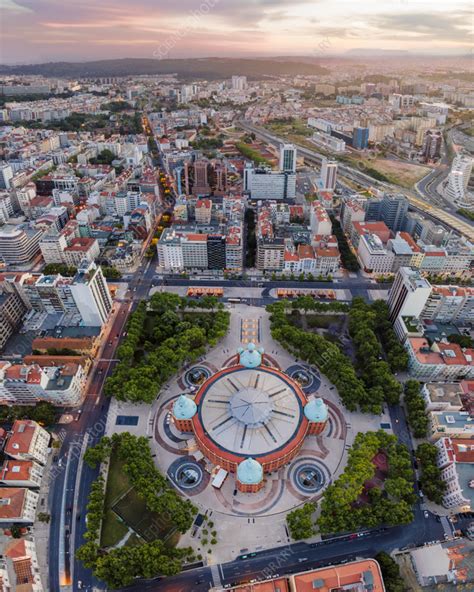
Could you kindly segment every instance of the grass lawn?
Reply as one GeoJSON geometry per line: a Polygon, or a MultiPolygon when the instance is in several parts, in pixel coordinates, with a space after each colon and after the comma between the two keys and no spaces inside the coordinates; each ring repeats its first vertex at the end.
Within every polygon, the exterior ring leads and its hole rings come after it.
{"type": "Polygon", "coordinates": [[[167,539],[172,532],[173,528],[172,523],[164,517],[148,510],[145,501],[137,495],[136,491],[132,489],[114,505],[113,510],[117,514],[137,533],[144,539],[149,542],[158,538],[163,539],[167,539]]]}
{"type": "Polygon", "coordinates": [[[142,545],[144,543],[143,539],[136,534],[137,533],[132,533],[128,539],[127,540],[124,546],[129,546],[129,547],[142,545]]]}
{"type": "Polygon", "coordinates": [[[102,525],[101,538],[101,546],[106,547],[113,547],[126,535],[129,529],[118,517],[112,509],[107,509],[106,511],[104,520],[102,525]]]}
{"type": "Polygon", "coordinates": [[[140,498],[132,487],[123,469],[123,462],[113,453],[110,460],[105,500],[105,517],[102,525],[101,538],[101,545],[105,547],[115,546],[126,534],[130,527],[134,532],[125,544],[130,545],[142,544],[143,540],[150,542],[158,538],[167,540],[168,545],[175,546],[180,538],[179,533],[174,533],[172,523],[155,513],[149,511],[144,500],[140,498]]]}
{"type": "Polygon", "coordinates": [[[342,325],[344,319],[344,315],[307,315],[307,323],[309,327],[314,328],[321,328],[325,329],[332,325],[342,325]]]}

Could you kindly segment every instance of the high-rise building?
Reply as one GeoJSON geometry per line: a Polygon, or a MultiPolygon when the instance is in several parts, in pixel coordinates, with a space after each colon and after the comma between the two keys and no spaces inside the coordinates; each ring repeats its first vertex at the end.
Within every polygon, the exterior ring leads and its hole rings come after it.
{"type": "Polygon", "coordinates": [[[404,225],[405,217],[408,212],[409,204],[408,199],[402,194],[385,194],[381,203],[381,218],[390,229],[395,233],[398,231],[403,229],[404,225]]]}
{"type": "Polygon", "coordinates": [[[352,147],[356,149],[361,150],[366,149],[368,145],[369,135],[369,127],[353,127],[352,143],[352,147]]]}
{"type": "Polygon", "coordinates": [[[390,315],[390,319],[394,324],[399,316],[407,316],[419,318],[431,293],[431,284],[421,276],[419,272],[406,267],[401,267],[398,272],[391,289],[389,293],[388,303],[390,315]]]}
{"type": "Polygon", "coordinates": [[[207,247],[208,265],[208,269],[215,270],[222,270],[226,268],[226,237],[222,235],[213,235],[209,234],[207,237],[207,247]]]}
{"type": "Polygon", "coordinates": [[[332,191],[336,188],[337,178],[337,170],[338,166],[337,161],[328,160],[327,158],[323,158],[322,162],[321,171],[321,178],[324,191],[332,191]]]}
{"type": "Polygon", "coordinates": [[[10,182],[13,177],[13,170],[11,165],[7,163],[2,163],[0,166],[0,189],[4,189],[8,190],[11,189],[11,184],[10,182]]]}
{"type": "Polygon", "coordinates": [[[23,317],[27,310],[26,305],[16,290],[14,284],[4,279],[0,282],[0,348],[3,348],[9,338],[19,327],[23,317]]]}
{"type": "Polygon", "coordinates": [[[101,268],[85,259],[79,268],[73,282],[70,286],[70,290],[83,321],[86,326],[101,326],[107,321],[112,309],[113,303],[107,283],[103,275],[101,268]]]}
{"type": "Polygon", "coordinates": [[[456,207],[470,209],[474,209],[474,195],[468,191],[468,184],[472,173],[473,163],[472,157],[467,155],[461,154],[454,158],[448,178],[448,183],[446,189],[446,197],[456,205],[456,207]]]}
{"type": "Polygon", "coordinates": [[[250,192],[251,199],[258,200],[265,200],[269,199],[273,200],[294,199],[296,195],[296,174],[289,172],[280,172],[263,169],[246,168],[244,174],[245,190],[250,192]]]}
{"type": "Polygon", "coordinates": [[[29,262],[39,253],[40,249],[39,245],[42,235],[42,231],[37,229],[33,229],[25,225],[18,226],[10,225],[5,225],[0,231],[0,257],[5,263],[21,265],[29,262]]]}
{"type": "Polygon", "coordinates": [[[434,161],[440,157],[441,151],[442,139],[442,135],[440,131],[426,130],[424,137],[422,151],[422,155],[426,163],[427,162],[434,161]]]}
{"type": "Polygon", "coordinates": [[[294,145],[290,144],[284,144],[280,150],[280,170],[285,172],[296,173],[296,161],[297,151],[294,145]]]}
{"type": "Polygon", "coordinates": [[[233,90],[241,91],[247,89],[247,77],[245,76],[233,75],[231,81],[233,90]]]}
{"type": "Polygon", "coordinates": [[[209,183],[208,172],[209,161],[206,159],[195,160],[194,167],[194,178],[193,187],[192,191],[193,195],[209,195],[211,190],[209,183]]]}

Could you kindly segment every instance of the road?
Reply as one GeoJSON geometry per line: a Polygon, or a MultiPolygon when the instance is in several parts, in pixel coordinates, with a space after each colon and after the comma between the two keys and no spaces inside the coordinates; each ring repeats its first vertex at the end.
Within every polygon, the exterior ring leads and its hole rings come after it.
{"type": "MultiPolygon", "coordinates": [[[[466,236],[469,240],[474,242],[474,229],[472,225],[454,212],[446,212],[444,202],[441,207],[430,204],[431,198],[431,185],[434,181],[434,175],[424,182],[418,182],[418,194],[413,191],[402,190],[410,203],[410,207],[435,221],[440,222],[457,233],[466,236]],[[428,193],[424,192],[428,187],[428,193]]],[[[402,188],[378,181],[361,171],[352,168],[342,163],[338,163],[338,170],[341,175],[357,183],[365,188],[375,187],[388,192],[399,192],[402,188]]],[[[238,125],[246,131],[254,133],[258,137],[274,145],[278,146],[284,143],[284,139],[279,138],[265,130],[240,120],[238,125]]],[[[304,156],[307,161],[320,165],[323,155],[297,144],[298,153],[304,156]]]]}
{"type": "Polygon", "coordinates": [[[101,349],[91,371],[91,376],[79,418],[61,429],[60,434],[62,441],[61,449],[53,466],[49,497],[49,510],[51,515],[49,555],[49,591],[59,592],[62,586],[70,585],[73,573],[75,579],[87,579],[87,572],[80,563],[72,560],[72,554],[83,542],[83,535],[85,531],[85,509],[91,483],[97,478],[98,471],[80,463],[81,451],[87,437],[86,445],[93,445],[104,434],[109,402],[102,394],[102,389],[106,376],[113,371],[115,363],[114,359],[115,351],[124,328],[132,301],[115,302],[117,310],[112,319],[101,349]],[[78,470],[82,464],[82,471],[78,470]]]}

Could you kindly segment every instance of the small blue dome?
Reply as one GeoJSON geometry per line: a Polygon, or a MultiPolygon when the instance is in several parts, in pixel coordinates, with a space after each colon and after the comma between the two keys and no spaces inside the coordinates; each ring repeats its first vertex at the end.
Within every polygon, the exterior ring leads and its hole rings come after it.
{"type": "Polygon", "coordinates": [[[305,406],[304,409],[304,413],[307,419],[312,422],[323,422],[327,420],[328,416],[328,409],[322,398],[311,399],[305,406]]]}
{"type": "Polygon", "coordinates": [[[262,360],[263,348],[256,348],[255,344],[250,342],[245,349],[241,348],[238,350],[239,354],[239,364],[247,368],[255,368],[261,365],[262,360]]]}
{"type": "Polygon", "coordinates": [[[259,462],[252,458],[247,458],[238,465],[237,470],[237,478],[240,483],[247,485],[256,485],[262,482],[263,478],[263,467],[259,462]]]}
{"type": "Polygon", "coordinates": [[[185,420],[191,419],[196,414],[197,408],[196,403],[191,399],[182,393],[175,402],[173,406],[173,414],[176,419],[185,420]]]}

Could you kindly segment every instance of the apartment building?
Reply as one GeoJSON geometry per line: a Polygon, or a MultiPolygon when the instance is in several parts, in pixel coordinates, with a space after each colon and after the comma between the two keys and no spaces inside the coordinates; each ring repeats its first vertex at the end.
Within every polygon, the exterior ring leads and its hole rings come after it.
{"type": "Polygon", "coordinates": [[[14,460],[9,460],[5,460],[0,468],[0,485],[5,486],[17,487],[38,488],[40,487],[43,473],[43,467],[38,463],[34,461],[14,460]]]}
{"type": "Polygon", "coordinates": [[[26,225],[12,226],[14,225],[5,225],[0,230],[0,258],[7,264],[23,265],[30,262],[35,256],[39,254],[40,249],[39,245],[43,232],[40,230],[30,228],[26,225]]]}
{"type": "Polygon", "coordinates": [[[257,269],[264,271],[279,271],[283,270],[284,262],[285,242],[283,238],[263,237],[258,239],[257,244],[257,248],[256,265],[257,269]]]}
{"type": "Polygon", "coordinates": [[[189,269],[208,269],[207,234],[200,234],[190,233],[182,236],[181,239],[181,244],[184,268],[189,269]]]}
{"type": "Polygon", "coordinates": [[[328,236],[332,234],[332,223],[327,212],[324,207],[323,207],[316,202],[312,204],[310,211],[310,224],[311,230],[313,234],[318,235],[328,236]]]}
{"type": "Polygon", "coordinates": [[[18,330],[20,326],[27,309],[25,302],[20,297],[13,284],[9,282],[0,275],[0,349],[4,347],[9,338],[18,330]]]}
{"type": "Polygon", "coordinates": [[[112,298],[106,281],[103,275],[101,268],[86,260],[81,263],[70,287],[71,293],[83,322],[87,326],[101,326],[106,323],[112,310],[113,304],[112,298]]]}
{"type": "Polygon", "coordinates": [[[409,356],[409,370],[411,377],[423,382],[436,381],[450,382],[458,380],[474,378],[474,350],[470,349],[462,349],[458,344],[443,342],[435,342],[430,346],[429,342],[423,337],[408,337],[403,344],[409,356]]]}
{"type": "Polygon", "coordinates": [[[23,591],[26,592],[44,592],[40,575],[40,570],[37,558],[35,543],[27,539],[23,538],[13,540],[7,544],[4,551],[4,555],[6,562],[6,566],[11,576],[11,582],[16,581],[16,588],[17,592],[23,591]]]}
{"type": "Polygon", "coordinates": [[[387,249],[377,235],[371,234],[363,234],[360,239],[357,250],[357,253],[359,260],[365,271],[380,274],[390,273],[392,271],[394,260],[394,256],[393,252],[387,249]]]}
{"type": "Polygon", "coordinates": [[[15,420],[8,436],[4,449],[4,453],[11,458],[17,460],[35,461],[44,466],[47,462],[48,448],[51,435],[36,422],[32,420],[15,420]]]}
{"type": "Polygon", "coordinates": [[[390,314],[390,319],[396,329],[396,322],[399,317],[410,317],[419,318],[431,293],[432,288],[430,283],[420,275],[418,271],[403,266],[398,272],[389,293],[388,303],[390,314]]]}
{"type": "Polygon", "coordinates": [[[370,234],[380,237],[379,238],[384,245],[390,240],[391,232],[384,222],[375,221],[367,222],[369,221],[357,222],[353,222],[349,231],[352,245],[357,249],[359,245],[360,239],[363,235],[370,234]]]}
{"type": "Polygon", "coordinates": [[[0,524],[6,525],[17,524],[32,524],[34,521],[39,494],[27,488],[3,487],[0,490],[0,524]]]}
{"type": "MultiPolygon", "coordinates": [[[[40,401],[46,401],[58,406],[75,406],[81,403],[86,379],[86,365],[74,362],[68,362],[56,365],[49,365],[41,366],[35,363],[31,364],[12,364],[8,362],[0,362],[0,403],[11,405],[33,405],[40,401]]],[[[46,363],[50,363],[47,359],[46,363]]]]}
{"type": "Polygon", "coordinates": [[[441,471],[441,478],[446,484],[446,489],[443,499],[443,507],[460,512],[469,512],[474,510],[474,438],[467,438],[460,440],[452,439],[447,438],[440,438],[435,444],[438,450],[437,464],[441,471]]]}
{"type": "Polygon", "coordinates": [[[455,440],[462,439],[470,439],[474,438],[474,423],[470,414],[464,411],[458,412],[433,412],[429,413],[430,428],[429,429],[429,438],[432,442],[436,442],[441,438],[447,437],[455,440]]]}
{"type": "Polygon", "coordinates": [[[354,199],[350,199],[343,202],[341,212],[341,225],[346,235],[350,235],[352,226],[354,222],[361,222],[365,221],[366,212],[358,200],[354,199]]]}
{"type": "Polygon", "coordinates": [[[427,411],[452,412],[459,412],[463,407],[463,403],[461,398],[462,392],[460,383],[443,383],[438,382],[434,383],[426,383],[422,385],[420,392],[425,401],[427,411]]]}

